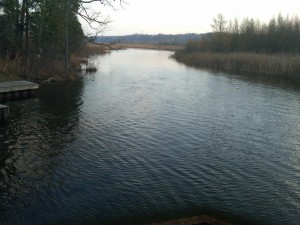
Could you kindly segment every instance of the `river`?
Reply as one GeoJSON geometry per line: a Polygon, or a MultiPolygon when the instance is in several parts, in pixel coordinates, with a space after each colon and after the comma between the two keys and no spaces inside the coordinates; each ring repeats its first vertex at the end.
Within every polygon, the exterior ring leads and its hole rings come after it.
{"type": "Polygon", "coordinates": [[[99,68],[97,73],[84,75],[75,81],[41,86],[39,98],[8,102],[11,111],[8,123],[0,128],[0,224],[143,224],[155,221],[206,214],[237,223],[256,224],[299,224],[300,216],[300,82],[252,78],[189,68],[169,58],[172,52],[165,51],[128,49],[93,59],[99,68]]]}

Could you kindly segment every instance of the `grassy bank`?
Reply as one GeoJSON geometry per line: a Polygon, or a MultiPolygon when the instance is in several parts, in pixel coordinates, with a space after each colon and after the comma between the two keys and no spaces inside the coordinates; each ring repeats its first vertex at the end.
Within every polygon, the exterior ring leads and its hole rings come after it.
{"type": "Polygon", "coordinates": [[[117,44],[112,45],[113,49],[119,50],[118,49],[136,48],[141,49],[145,49],[162,50],[174,51],[183,50],[184,48],[184,46],[175,45],[177,46],[170,45],[166,45],[150,44],[140,44],[122,43],[117,43],[117,44]]]}
{"type": "Polygon", "coordinates": [[[41,82],[50,78],[54,80],[58,80],[73,79],[79,74],[82,68],[93,70],[96,68],[89,64],[89,58],[94,55],[101,55],[107,53],[107,50],[102,46],[91,44],[87,44],[75,53],[74,53],[69,56],[69,73],[67,77],[64,70],[65,66],[64,61],[64,55],[56,55],[51,58],[47,57],[32,56],[27,59],[22,59],[22,57],[18,55],[13,59],[7,55],[7,56],[0,57],[0,82],[16,80],[26,79],[38,82],[41,82]],[[86,66],[82,67],[82,64],[86,64],[86,66]]]}
{"type": "Polygon", "coordinates": [[[177,61],[193,67],[200,68],[210,69],[218,71],[222,71],[231,73],[252,75],[259,76],[257,75],[270,76],[283,77],[300,78],[300,55],[279,54],[247,53],[202,53],[198,52],[190,53],[182,51],[177,51],[173,56],[177,61]]]}

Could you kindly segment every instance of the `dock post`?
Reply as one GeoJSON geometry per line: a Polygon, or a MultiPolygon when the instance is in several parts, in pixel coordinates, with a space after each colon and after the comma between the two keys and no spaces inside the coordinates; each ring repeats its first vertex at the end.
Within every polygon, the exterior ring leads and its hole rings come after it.
{"type": "Polygon", "coordinates": [[[9,113],[9,107],[5,105],[1,105],[0,103],[0,123],[4,123],[8,117],[9,113]]]}

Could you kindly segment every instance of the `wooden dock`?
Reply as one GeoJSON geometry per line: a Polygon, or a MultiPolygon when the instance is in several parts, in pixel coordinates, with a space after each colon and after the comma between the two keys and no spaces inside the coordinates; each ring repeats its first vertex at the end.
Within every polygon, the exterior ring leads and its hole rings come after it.
{"type": "Polygon", "coordinates": [[[35,96],[39,87],[39,85],[35,83],[27,81],[21,80],[23,81],[4,82],[0,83],[0,101],[4,101],[17,99],[31,97],[35,96]]]}
{"type": "Polygon", "coordinates": [[[215,218],[204,215],[200,216],[195,216],[195,217],[179,219],[175,220],[160,222],[149,224],[147,225],[231,225],[233,224],[223,221],[219,220],[215,218]]]}
{"type": "Polygon", "coordinates": [[[9,107],[4,105],[1,105],[0,103],[0,123],[4,123],[7,118],[9,114],[9,107]]]}

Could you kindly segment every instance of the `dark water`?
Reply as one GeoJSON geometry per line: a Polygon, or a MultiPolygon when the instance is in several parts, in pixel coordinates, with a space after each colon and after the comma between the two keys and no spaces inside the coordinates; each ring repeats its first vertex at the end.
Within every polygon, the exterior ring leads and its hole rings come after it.
{"type": "Polygon", "coordinates": [[[300,83],[253,79],[190,69],[168,58],[171,52],[144,50],[124,50],[98,59],[100,71],[72,82],[41,87],[40,98],[8,103],[11,111],[9,124],[0,128],[0,224],[140,224],[158,220],[204,214],[214,215],[236,222],[252,224],[299,224],[300,216],[300,83]]]}

